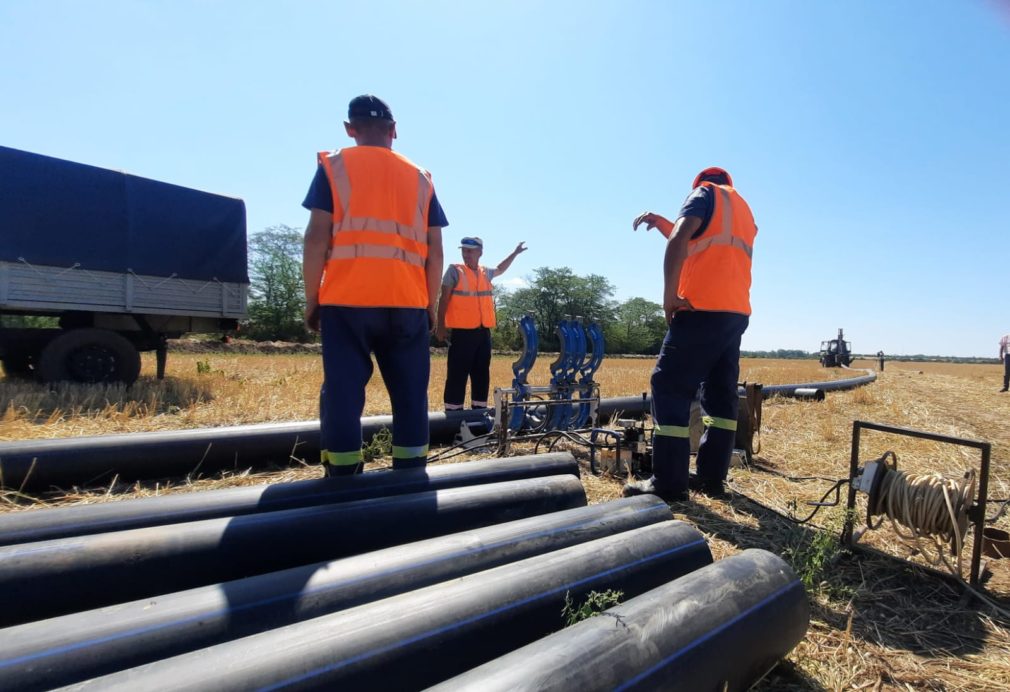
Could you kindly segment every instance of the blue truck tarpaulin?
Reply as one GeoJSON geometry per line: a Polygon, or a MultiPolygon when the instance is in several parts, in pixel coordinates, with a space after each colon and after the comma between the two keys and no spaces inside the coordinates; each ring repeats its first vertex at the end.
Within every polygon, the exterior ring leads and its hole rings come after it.
{"type": "Polygon", "coordinates": [[[244,201],[119,172],[0,146],[0,261],[70,268],[76,264],[80,269],[178,278],[248,284],[245,206],[244,201]]]}

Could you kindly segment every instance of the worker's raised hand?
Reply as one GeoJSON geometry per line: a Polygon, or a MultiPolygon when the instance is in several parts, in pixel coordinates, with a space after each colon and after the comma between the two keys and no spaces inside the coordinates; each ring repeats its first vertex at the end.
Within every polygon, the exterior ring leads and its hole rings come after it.
{"type": "Polygon", "coordinates": [[[521,241],[516,247],[512,254],[515,256],[529,249],[525,246],[525,241],[521,241]]]}
{"type": "Polygon", "coordinates": [[[633,223],[633,230],[637,230],[640,225],[646,223],[646,229],[650,230],[654,228],[659,228],[662,233],[667,237],[672,232],[673,224],[663,216],[650,212],[646,212],[636,217],[633,223]]]}

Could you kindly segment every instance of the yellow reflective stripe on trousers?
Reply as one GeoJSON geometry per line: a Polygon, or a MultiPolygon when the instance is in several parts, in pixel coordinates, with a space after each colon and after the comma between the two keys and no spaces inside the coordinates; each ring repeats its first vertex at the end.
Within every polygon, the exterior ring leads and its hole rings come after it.
{"type": "Polygon", "coordinates": [[[742,250],[748,257],[752,258],[752,247],[743,240],[733,234],[733,216],[732,201],[728,191],[720,187],[714,187],[720,197],[723,210],[722,215],[722,224],[718,233],[689,244],[688,256],[694,255],[705,250],[714,245],[728,245],[742,250]]]}
{"type": "Polygon", "coordinates": [[[707,427],[711,427],[733,431],[737,430],[738,421],[736,420],[709,416],[703,416],[702,419],[703,424],[707,427]]]}
{"type": "Polygon", "coordinates": [[[680,438],[689,438],[690,434],[689,427],[685,426],[666,425],[656,424],[654,427],[654,434],[662,436],[680,438]]]}
{"type": "Polygon", "coordinates": [[[393,459],[408,459],[427,456],[429,449],[429,445],[408,447],[393,445],[392,448],[392,455],[393,459]]]}
{"type": "Polygon", "coordinates": [[[350,245],[337,245],[330,247],[329,260],[344,259],[353,259],[359,257],[387,259],[396,259],[423,268],[426,260],[417,254],[394,246],[359,243],[350,245]]]}
{"type": "Polygon", "coordinates": [[[321,450],[321,462],[335,466],[346,466],[361,463],[363,460],[361,449],[350,452],[333,452],[326,450],[321,450]]]}

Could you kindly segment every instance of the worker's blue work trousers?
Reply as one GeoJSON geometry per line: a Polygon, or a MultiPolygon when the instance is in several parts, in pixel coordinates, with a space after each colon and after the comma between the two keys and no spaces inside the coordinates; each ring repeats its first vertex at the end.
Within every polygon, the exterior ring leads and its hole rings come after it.
{"type": "Polygon", "coordinates": [[[701,386],[701,405],[705,412],[706,427],[697,456],[697,472],[700,480],[719,483],[726,479],[735,440],[739,402],[737,389],[741,338],[748,325],[749,316],[728,312],[682,311],[675,314],[670,324],[651,378],[652,402],[654,426],[653,451],[654,486],[662,493],[676,494],[688,491],[690,447],[689,427],[691,405],[701,386]]]}
{"type": "Polygon", "coordinates": [[[490,385],[490,369],[492,354],[490,329],[485,327],[471,329],[452,329],[447,357],[447,373],[443,396],[443,400],[446,410],[462,409],[465,401],[467,381],[470,380],[472,408],[487,408],[490,385]]]}
{"type": "Polygon", "coordinates": [[[328,475],[340,475],[360,471],[362,464],[362,437],[360,419],[365,405],[365,388],[373,372],[373,352],[391,400],[393,421],[392,434],[393,468],[408,468],[424,466],[428,453],[429,433],[427,392],[430,366],[429,349],[429,318],[425,309],[320,306],[324,378],[320,399],[320,447],[328,475]]]}

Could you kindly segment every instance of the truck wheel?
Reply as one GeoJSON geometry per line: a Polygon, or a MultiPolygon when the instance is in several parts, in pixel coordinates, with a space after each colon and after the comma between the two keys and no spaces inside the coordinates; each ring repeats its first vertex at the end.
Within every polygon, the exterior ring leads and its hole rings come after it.
{"type": "Polygon", "coordinates": [[[130,385],[138,378],[141,365],[140,354],[130,341],[115,332],[93,328],[82,328],[68,331],[53,339],[43,350],[38,362],[37,371],[42,381],[51,382],[67,380],[86,383],[103,383],[120,382],[130,385]]]}
{"type": "Polygon", "coordinates": [[[32,354],[24,353],[8,353],[3,358],[3,370],[7,378],[33,378],[35,374],[32,368],[35,359],[32,354]]]}

